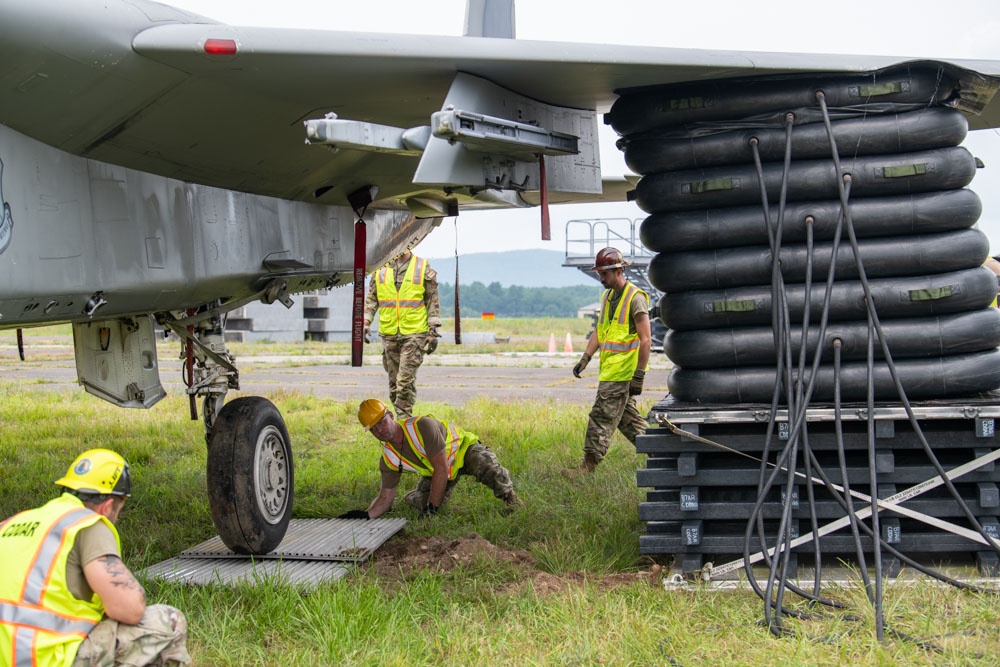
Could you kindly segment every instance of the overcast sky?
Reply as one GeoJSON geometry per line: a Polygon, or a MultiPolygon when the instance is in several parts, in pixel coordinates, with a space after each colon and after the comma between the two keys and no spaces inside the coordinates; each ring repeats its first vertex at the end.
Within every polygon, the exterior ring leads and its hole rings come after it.
{"type": "MultiPolygon", "coordinates": [[[[738,50],[858,54],[1000,60],[1000,3],[995,0],[841,0],[836,3],[755,3],[744,0],[715,0],[711,2],[681,2],[662,0],[528,0],[516,4],[516,32],[520,39],[738,50]]],[[[164,0],[169,4],[235,25],[458,35],[462,34],[466,0],[280,0],[164,0]]],[[[450,256],[460,254],[536,247],[564,252],[567,221],[592,218],[623,218],[640,221],[646,216],[634,203],[552,206],[552,241],[541,241],[538,209],[461,214],[457,222],[448,218],[416,250],[426,257],[450,256]]],[[[993,130],[971,132],[964,145],[986,164],[970,186],[983,200],[984,210],[978,226],[990,236],[991,254],[1000,254],[1000,132],[993,130]]],[[[614,146],[615,134],[601,122],[602,165],[605,175],[621,175],[627,168],[614,146]]],[[[584,227],[575,223],[569,229],[580,231],[584,227]]]]}

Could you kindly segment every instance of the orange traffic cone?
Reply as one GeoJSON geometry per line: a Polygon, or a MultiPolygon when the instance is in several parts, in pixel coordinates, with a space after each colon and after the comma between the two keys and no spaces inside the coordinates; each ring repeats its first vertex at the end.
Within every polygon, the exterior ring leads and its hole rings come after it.
{"type": "Polygon", "coordinates": [[[567,332],[565,341],[564,350],[565,353],[573,353],[573,349],[572,340],[570,332],[567,332]]]}
{"type": "Polygon", "coordinates": [[[550,336],[548,348],[548,353],[556,353],[556,341],[554,332],[550,336]]]}

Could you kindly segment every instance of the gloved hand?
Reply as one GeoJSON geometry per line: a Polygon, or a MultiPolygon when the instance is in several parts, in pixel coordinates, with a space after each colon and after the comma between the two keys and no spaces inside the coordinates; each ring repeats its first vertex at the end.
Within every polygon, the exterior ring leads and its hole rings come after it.
{"type": "Polygon", "coordinates": [[[363,331],[363,339],[366,343],[370,342],[370,322],[365,321],[363,331]]]}
{"type": "Polygon", "coordinates": [[[351,510],[340,515],[336,518],[345,519],[360,519],[369,520],[370,518],[368,511],[359,509],[354,509],[356,510],[351,510]]]}
{"type": "Polygon", "coordinates": [[[574,366],[573,371],[573,375],[577,378],[581,378],[581,374],[588,364],[592,357],[588,353],[584,352],[579,362],[574,366]]]}
{"type": "Polygon", "coordinates": [[[637,368],[629,385],[629,396],[634,396],[639,395],[642,393],[645,371],[637,368]]]}
{"type": "Polygon", "coordinates": [[[437,331],[437,327],[431,327],[425,336],[424,353],[427,354],[432,354],[437,348],[440,335],[437,331]]]}
{"type": "Polygon", "coordinates": [[[428,502],[421,513],[421,516],[428,516],[437,514],[439,507],[429,502],[428,502]]]}

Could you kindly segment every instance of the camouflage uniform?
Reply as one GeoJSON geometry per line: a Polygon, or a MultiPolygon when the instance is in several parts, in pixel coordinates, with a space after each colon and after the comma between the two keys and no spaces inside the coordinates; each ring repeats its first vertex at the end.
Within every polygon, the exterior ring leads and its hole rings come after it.
{"type": "MultiPolygon", "coordinates": [[[[629,380],[622,381],[599,381],[597,395],[589,416],[584,445],[585,459],[592,459],[595,464],[603,460],[610,445],[611,438],[617,428],[634,446],[637,436],[645,433],[647,426],[646,419],[638,412],[636,396],[629,396],[629,380]]],[[[629,329],[634,333],[636,316],[649,313],[648,303],[644,295],[636,294],[631,302],[629,329]]],[[[621,293],[612,293],[610,306],[613,311],[616,306],[616,299],[621,297],[621,293]]]]}
{"type": "MultiPolygon", "coordinates": [[[[499,499],[506,499],[513,491],[513,483],[508,470],[501,465],[494,452],[488,447],[479,443],[470,446],[466,452],[463,466],[460,470],[456,479],[448,481],[442,504],[450,498],[459,478],[464,475],[469,475],[492,490],[495,497],[499,499]]],[[[421,512],[427,504],[431,488],[431,477],[421,477],[416,487],[404,495],[404,501],[421,512]]]]}
{"type": "Polygon", "coordinates": [[[410,417],[416,400],[416,389],[415,385],[416,373],[424,358],[424,348],[431,333],[422,334],[382,336],[383,350],[382,360],[389,379],[389,399],[401,417],[410,417]]]}
{"type": "MultiPolygon", "coordinates": [[[[379,463],[382,489],[397,489],[403,472],[417,472],[434,470],[428,467],[428,460],[447,447],[450,439],[454,436],[466,442],[461,467],[456,471],[452,470],[454,478],[448,480],[444,496],[441,501],[442,505],[450,498],[459,479],[464,475],[472,476],[480,483],[491,489],[495,497],[504,501],[508,508],[520,506],[521,502],[514,491],[513,482],[508,470],[502,466],[494,452],[479,441],[476,435],[445,423],[430,416],[417,417],[413,427],[419,434],[419,439],[411,441],[405,434],[400,445],[383,442],[383,455],[379,463]],[[414,450],[411,442],[422,443],[426,460],[414,450]]],[[[419,511],[423,511],[429,501],[432,479],[430,475],[422,474],[415,488],[404,495],[404,501],[419,511]]],[[[400,425],[411,423],[413,419],[399,421],[400,425]]]]}
{"type": "Polygon", "coordinates": [[[128,625],[106,618],[98,623],[80,645],[73,667],[113,667],[120,665],[140,667],[148,665],[157,667],[188,664],[192,661],[185,647],[187,624],[183,613],[169,605],[148,605],[138,625],[128,625]]]}
{"type": "MultiPolygon", "coordinates": [[[[425,348],[430,339],[437,338],[427,330],[413,334],[386,334],[379,332],[383,345],[383,365],[389,380],[389,397],[399,417],[410,417],[416,400],[416,389],[415,382],[417,371],[423,361],[425,348]]],[[[436,271],[428,265],[424,280],[424,308],[426,308],[428,327],[435,328],[441,325],[437,278],[436,271]]],[[[370,278],[366,299],[364,319],[367,325],[373,321],[379,306],[377,291],[377,271],[370,278]]],[[[411,255],[409,259],[395,258],[386,265],[393,269],[397,290],[399,290],[408,266],[415,258],[411,255]]]]}
{"type": "Polygon", "coordinates": [[[585,437],[584,450],[585,455],[590,454],[599,462],[603,459],[609,447],[611,438],[616,428],[635,446],[637,436],[645,433],[647,425],[645,418],[638,412],[636,396],[629,396],[629,380],[619,382],[599,382],[596,399],[590,413],[585,437]]]}

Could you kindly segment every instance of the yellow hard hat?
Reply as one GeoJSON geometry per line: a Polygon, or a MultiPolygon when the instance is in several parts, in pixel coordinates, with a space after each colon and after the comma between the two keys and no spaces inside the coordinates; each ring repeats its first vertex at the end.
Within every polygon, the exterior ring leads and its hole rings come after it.
{"type": "Polygon", "coordinates": [[[363,401],[360,405],[358,413],[358,418],[365,430],[369,430],[381,421],[386,414],[388,409],[384,403],[377,399],[370,398],[363,401]]]}
{"type": "Polygon", "coordinates": [[[64,477],[54,482],[56,484],[78,492],[100,495],[111,495],[131,497],[131,484],[129,466],[122,456],[110,450],[97,448],[85,451],[72,463],[64,477]]]}

